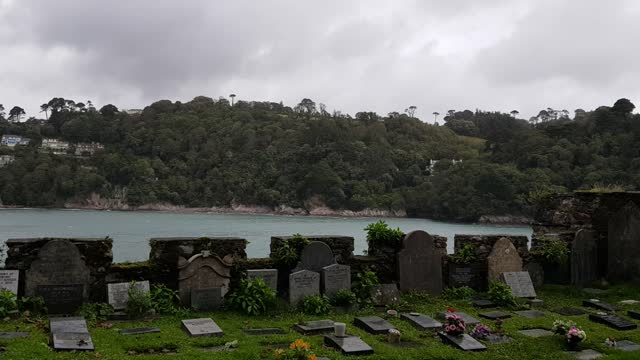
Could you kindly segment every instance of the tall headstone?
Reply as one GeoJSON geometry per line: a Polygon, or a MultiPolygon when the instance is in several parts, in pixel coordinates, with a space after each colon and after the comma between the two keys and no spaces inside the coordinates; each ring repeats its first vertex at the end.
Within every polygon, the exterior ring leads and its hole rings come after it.
{"type": "Polygon", "coordinates": [[[108,303],[116,310],[121,310],[126,308],[129,297],[129,289],[133,287],[140,291],[144,293],[150,293],[150,286],[149,281],[141,281],[139,282],[135,282],[113,283],[107,284],[107,293],[108,303]]]}
{"type": "Polygon", "coordinates": [[[300,270],[289,275],[289,300],[290,304],[295,304],[307,296],[318,295],[320,294],[320,275],[319,273],[307,270],[300,270]]]}
{"type": "Polygon", "coordinates": [[[571,257],[571,280],[573,285],[580,286],[584,286],[590,284],[598,279],[598,255],[596,237],[596,232],[591,230],[581,229],[576,234],[572,244],[571,257]]]}
{"type": "Polygon", "coordinates": [[[247,271],[247,278],[251,279],[258,278],[262,279],[265,283],[265,284],[271,288],[275,291],[277,291],[278,277],[278,269],[251,269],[247,271]]]}
{"type": "Polygon", "coordinates": [[[39,251],[37,259],[33,261],[30,268],[26,271],[25,284],[25,296],[42,296],[50,314],[71,314],[88,298],[90,279],[90,271],[83,260],[77,247],[68,240],[51,240],[42,247],[39,251]]]}
{"type": "Polygon", "coordinates": [[[398,263],[399,285],[401,291],[409,291],[413,290],[424,291],[433,295],[439,295],[442,291],[443,284],[442,275],[442,253],[436,248],[434,238],[426,232],[418,230],[407,234],[402,241],[402,248],[398,254],[398,263]]]}
{"type": "Polygon", "coordinates": [[[333,264],[322,268],[321,279],[322,292],[326,295],[330,297],[341,290],[351,290],[351,273],[350,266],[337,264],[333,264]]]}
{"type": "MultiPolygon", "coordinates": [[[[181,257],[179,258],[178,263],[179,274],[178,279],[178,285],[181,301],[184,306],[192,306],[191,296],[192,290],[220,288],[218,293],[223,297],[228,293],[231,274],[231,270],[233,258],[230,254],[223,258],[210,254],[207,250],[201,253],[193,256],[187,260],[181,257]]],[[[211,299],[217,301],[222,302],[222,299],[211,299]]],[[[201,302],[199,306],[205,306],[201,302]]]]}
{"type": "Polygon", "coordinates": [[[615,281],[627,280],[636,281],[640,280],[640,209],[634,203],[630,202],[612,216],[608,223],[608,279],[615,281]]]}
{"type": "Polygon", "coordinates": [[[19,270],[0,270],[0,290],[8,290],[17,295],[18,293],[19,270]]]}
{"type": "Polygon", "coordinates": [[[317,241],[312,241],[301,251],[299,269],[308,270],[316,272],[320,272],[325,267],[336,263],[335,257],[330,247],[323,242],[317,241]]]}
{"type": "Polygon", "coordinates": [[[502,237],[494,245],[491,252],[487,258],[488,270],[488,281],[499,281],[501,278],[501,274],[505,272],[518,272],[522,271],[523,263],[521,258],[516,248],[508,238],[502,237]]]}

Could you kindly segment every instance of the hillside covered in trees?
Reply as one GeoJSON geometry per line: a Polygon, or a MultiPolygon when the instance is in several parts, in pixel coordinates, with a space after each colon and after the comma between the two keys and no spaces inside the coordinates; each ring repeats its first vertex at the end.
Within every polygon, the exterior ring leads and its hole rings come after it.
{"type": "Polygon", "coordinates": [[[574,118],[566,111],[544,110],[528,121],[517,119],[517,112],[449,111],[444,126],[426,124],[413,117],[413,112],[389,114],[383,117],[371,112],[359,112],[354,117],[325,111],[325,106],[306,99],[292,109],[280,103],[239,101],[232,105],[227,100],[198,97],[187,103],[159,100],[135,115],[123,112],[111,104],[100,108],[55,97],[42,107],[47,120],[30,119],[24,122],[9,120],[0,115],[0,134],[24,135],[32,140],[28,146],[0,147],[0,155],[13,155],[16,160],[0,169],[0,200],[6,206],[48,207],[81,202],[96,194],[105,199],[116,198],[132,206],[163,203],[192,207],[227,207],[235,204],[301,208],[320,206],[348,210],[383,209],[415,216],[449,220],[474,221],[481,215],[527,214],[532,204],[550,193],[612,185],[627,189],[640,189],[640,115],[632,114],[634,104],[622,98],[611,107],[602,106],[593,111],[576,110],[574,118]],[[72,142],[100,142],[106,148],[92,156],[57,155],[39,148],[42,138],[57,138],[72,142]]]}

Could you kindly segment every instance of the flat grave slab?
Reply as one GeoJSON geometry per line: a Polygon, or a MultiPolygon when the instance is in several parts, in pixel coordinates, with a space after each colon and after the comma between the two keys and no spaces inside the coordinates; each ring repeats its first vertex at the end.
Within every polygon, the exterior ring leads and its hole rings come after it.
{"type": "Polygon", "coordinates": [[[304,335],[316,335],[321,334],[330,333],[334,331],[334,327],[335,321],[326,319],[322,320],[310,321],[299,324],[294,325],[293,328],[297,331],[304,335]]]}
{"type": "Polygon", "coordinates": [[[587,312],[581,309],[577,308],[565,307],[566,308],[561,308],[553,310],[553,312],[566,316],[574,316],[583,315],[587,313],[587,312]]]}
{"type": "Polygon", "coordinates": [[[391,329],[395,329],[395,327],[391,324],[385,320],[377,316],[367,316],[363,317],[356,317],[354,320],[354,325],[372,334],[385,334],[391,329]]]}
{"type": "Polygon", "coordinates": [[[420,330],[425,330],[442,329],[442,323],[428,316],[418,313],[402,313],[401,318],[408,321],[416,328],[420,330]]]}
{"type": "Polygon", "coordinates": [[[56,350],[83,351],[91,351],[95,350],[90,334],[86,332],[77,333],[73,332],[57,332],[52,334],[52,338],[53,348],[56,350]]]}
{"type": "Polygon", "coordinates": [[[589,307],[594,308],[605,311],[612,312],[623,310],[619,307],[596,299],[591,299],[589,300],[583,300],[583,306],[585,307],[589,307]]]}
{"type": "Polygon", "coordinates": [[[546,315],[544,312],[536,310],[527,310],[523,311],[513,311],[518,315],[527,318],[533,319],[536,318],[546,317],[546,315]]]}
{"type": "Polygon", "coordinates": [[[483,308],[481,309],[492,308],[497,307],[497,305],[493,302],[489,300],[474,300],[473,302],[472,300],[472,305],[477,308],[483,308]]]}
{"type": "Polygon", "coordinates": [[[487,349],[486,346],[467,334],[463,334],[459,336],[452,336],[445,334],[447,333],[440,332],[439,335],[443,342],[451,345],[461,350],[466,351],[483,351],[487,349]]]}
{"type": "Polygon", "coordinates": [[[529,337],[533,337],[535,338],[539,337],[550,336],[554,334],[554,333],[548,330],[544,329],[527,329],[525,330],[520,330],[518,331],[519,333],[529,337]]]}
{"type": "Polygon", "coordinates": [[[492,311],[488,312],[480,313],[479,316],[483,318],[491,320],[504,319],[510,318],[513,316],[512,315],[499,311],[492,311]]]}
{"type": "Polygon", "coordinates": [[[603,294],[607,292],[607,290],[600,289],[594,288],[584,288],[583,287],[582,292],[594,295],[598,295],[603,294]]]}
{"type": "Polygon", "coordinates": [[[620,340],[622,341],[617,341],[616,344],[615,348],[622,351],[627,351],[627,352],[640,350],[640,345],[628,340],[620,340]]]}
{"type": "Polygon", "coordinates": [[[505,335],[500,335],[492,334],[487,337],[488,338],[483,339],[479,339],[488,342],[492,344],[496,344],[507,343],[513,340],[514,339],[510,337],[505,335]]]}
{"type": "Polygon", "coordinates": [[[139,335],[153,333],[160,333],[161,330],[159,328],[151,327],[142,327],[144,328],[139,328],[123,329],[118,332],[122,335],[139,335]]]}
{"type": "Polygon", "coordinates": [[[360,338],[355,336],[351,336],[339,337],[332,335],[324,335],[324,344],[331,347],[338,349],[344,354],[349,355],[366,355],[373,354],[374,350],[360,338]]]}
{"type": "Polygon", "coordinates": [[[477,319],[463,312],[457,312],[453,313],[447,312],[443,312],[439,314],[438,313],[438,318],[442,319],[446,319],[446,315],[453,314],[457,315],[464,321],[467,326],[470,325],[475,325],[480,323],[480,320],[477,319]]]}
{"type": "Polygon", "coordinates": [[[201,336],[205,336],[220,337],[224,335],[222,330],[212,319],[208,318],[200,318],[198,319],[190,319],[181,321],[184,328],[190,336],[194,337],[201,336]]]}
{"type": "Polygon", "coordinates": [[[284,334],[287,332],[286,331],[280,328],[259,328],[255,329],[245,329],[243,330],[245,334],[252,335],[273,335],[284,334]]]}
{"type": "Polygon", "coordinates": [[[0,339],[10,339],[21,338],[25,338],[30,336],[30,333],[28,332],[0,332],[0,339]]]}
{"type": "Polygon", "coordinates": [[[635,305],[640,303],[640,301],[631,299],[627,300],[625,300],[619,301],[619,304],[626,305],[635,305]]]}
{"type": "Polygon", "coordinates": [[[587,349],[585,350],[574,352],[566,352],[566,354],[568,354],[579,360],[592,360],[597,359],[603,356],[603,354],[591,349],[587,349]]]}
{"type": "Polygon", "coordinates": [[[640,320],[640,312],[638,311],[628,311],[628,315],[632,318],[638,320],[640,320]]]}
{"type": "Polygon", "coordinates": [[[61,318],[49,318],[50,333],[62,333],[66,332],[69,333],[88,333],[88,329],[86,321],[83,317],[65,317],[61,318]]]}
{"type": "Polygon", "coordinates": [[[544,305],[544,301],[540,299],[536,298],[532,299],[528,299],[527,302],[527,303],[531,305],[531,307],[540,307],[544,305]]]}
{"type": "Polygon", "coordinates": [[[594,322],[601,323],[606,325],[617,330],[623,331],[637,329],[638,327],[636,324],[624,318],[620,317],[616,315],[610,315],[590,314],[589,319],[594,322]]]}

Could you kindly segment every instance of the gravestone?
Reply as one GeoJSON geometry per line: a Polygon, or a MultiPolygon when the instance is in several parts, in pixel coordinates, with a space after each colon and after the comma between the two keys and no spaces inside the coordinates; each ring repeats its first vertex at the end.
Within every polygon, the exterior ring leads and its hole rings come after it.
{"type": "Polygon", "coordinates": [[[447,315],[451,315],[454,314],[458,316],[464,321],[466,326],[468,327],[471,325],[475,325],[480,323],[481,322],[477,319],[463,312],[457,312],[453,313],[449,312],[443,312],[438,314],[438,318],[445,320],[447,315]]]}
{"type": "Polygon", "coordinates": [[[290,304],[295,304],[307,296],[320,295],[320,275],[319,273],[307,270],[300,270],[289,275],[289,300],[290,304]]]}
{"type": "Polygon", "coordinates": [[[628,340],[621,340],[616,342],[615,348],[622,351],[640,351],[640,345],[628,340]]]}
{"type": "Polygon", "coordinates": [[[481,308],[483,309],[490,308],[494,308],[498,306],[493,302],[489,300],[481,299],[477,300],[473,300],[472,302],[472,305],[477,308],[481,308]]]}
{"type": "Polygon", "coordinates": [[[309,321],[301,323],[294,325],[294,329],[302,334],[307,335],[315,335],[319,334],[330,333],[334,331],[334,327],[335,321],[326,319],[328,320],[321,320],[309,321]]]}
{"type": "Polygon", "coordinates": [[[242,331],[246,334],[251,335],[257,335],[261,336],[268,335],[279,335],[284,334],[287,332],[286,331],[280,328],[259,328],[257,329],[245,329],[242,331]]]}
{"type": "Polygon", "coordinates": [[[581,229],[576,234],[572,243],[571,256],[571,280],[572,284],[581,287],[592,283],[598,279],[598,254],[596,236],[596,232],[591,230],[581,229]]]}
{"type": "Polygon", "coordinates": [[[510,318],[513,316],[512,315],[499,311],[492,311],[488,312],[480,313],[479,316],[486,319],[492,320],[505,319],[510,318]]]}
{"type": "Polygon", "coordinates": [[[200,253],[192,256],[187,261],[183,257],[179,257],[178,262],[179,275],[178,276],[178,285],[181,301],[184,306],[191,306],[191,294],[193,289],[203,289],[220,288],[221,298],[214,301],[221,303],[229,288],[231,273],[231,268],[233,264],[233,259],[232,255],[228,255],[223,258],[212,254],[208,251],[204,251],[200,253]]]}
{"type": "Polygon", "coordinates": [[[199,289],[191,288],[190,300],[191,302],[190,306],[194,309],[200,311],[212,310],[219,309],[223,304],[223,288],[219,287],[214,288],[205,288],[199,289]]]}
{"type": "Polygon", "coordinates": [[[181,320],[184,329],[190,336],[195,337],[203,336],[218,337],[222,337],[224,334],[220,327],[210,318],[201,318],[197,319],[181,320]]]}
{"type": "Polygon", "coordinates": [[[492,344],[499,344],[511,342],[514,339],[506,335],[490,334],[490,335],[483,339],[481,339],[492,344]]]}
{"type": "Polygon", "coordinates": [[[400,290],[404,292],[413,290],[424,291],[432,295],[441,295],[443,285],[442,274],[442,253],[436,248],[434,238],[426,232],[418,230],[407,234],[402,241],[402,248],[398,254],[398,264],[399,286],[400,290]]]}
{"type": "Polygon", "coordinates": [[[66,318],[50,318],[49,323],[51,338],[51,344],[55,350],[84,351],[92,351],[95,349],[90,335],[88,329],[85,319],[81,317],[68,317],[66,318]]]}
{"type": "Polygon", "coordinates": [[[333,264],[325,267],[322,270],[321,276],[322,292],[329,297],[336,294],[340,290],[351,290],[351,273],[350,266],[337,264],[333,264]]]}
{"type": "Polygon", "coordinates": [[[531,319],[537,318],[546,317],[546,314],[544,312],[536,310],[526,310],[522,311],[513,311],[520,316],[531,319]]]}
{"type": "Polygon", "coordinates": [[[354,320],[354,325],[372,334],[387,334],[390,329],[395,329],[395,327],[391,324],[385,320],[377,316],[366,316],[362,317],[356,317],[354,320]]]}
{"type": "Polygon", "coordinates": [[[595,299],[591,299],[589,300],[583,300],[583,306],[597,309],[609,312],[613,312],[622,310],[623,309],[615,305],[600,301],[601,300],[595,299]]]}
{"type": "Polygon", "coordinates": [[[8,290],[17,296],[18,292],[19,270],[0,270],[0,290],[8,290]]]}
{"type": "Polygon", "coordinates": [[[262,279],[265,283],[265,284],[271,288],[275,291],[277,291],[278,275],[278,269],[252,269],[247,271],[247,278],[251,279],[258,278],[262,279]]]}
{"type": "Polygon", "coordinates": [[[525,329],[527,330],[522,330],[518,331],[519,333],[528,337],[532,337],[535,338],[539,337],[550,336],[554,334],[554,333],[548,330],[544,329],[525,329]]]}
{"type": "Polygon", "coordinates": [[[564,308],[560,308],[553,310],[556,313],[566,316],[577,316],[587,314],[584,310],[576,308],[566,307],[564,308]]]}
{"type": "Polygon", "coordinates": [[[373,354],[374,350],[360,338],[355,336],[349,336],[339,337],[332,335],[324,335],[324,345],[340,350],[343,354],[348,355],[366,355],[373,354]]]}
{"type": "Polygon", "coordinates": [[[443,332],[440,332],[439,335],[443,342],[453,346],[461,350],[466,351],[483,351],[487,349],[486,346],[467,334],[463,334],[459,336],[455,336],[449,335],[443,332]]]}
{"type": "Polygon", "coordinates": [[[118,332],[122,335],[138,335],[154,333],[159,333],[162,331],[158,328],[152,327],[142,327],[144,328],[139,328],[123,329],[118,332]]]}
{"type": "Polygon", "coordinates": [[[132,286],[136,289],[146,294],[150,293],[150,286],[149,281],[141,281],[139,282],[135,282],[113,283],[107,284],[107,288],[108,302],[115,310],[121,310],[125,309],[129,298],[129,290],[132,286]]]}
{"type": "Polygon", "coordinates": [[[38,256],[31,264],[30,268],[26,270],[25,283],[25,296],[31,297],[36,296],[42,296],[50,314],[71,314],[89,297],[90,271],[86,265],[77,247],[71,241],[58,239],[47,242],[38,252],[38,256]]]}
{"type": "Polygon", "coordinates": [[[6,340],[20,338],[25,338],[30,336],[30,333],[26,332],[0,332],[0,339],[6,340]]]}
{"type": "Polygon", "coordinates": [[[580,360],[593,360],[601,358],[603,354],[599,352],[592,349],[584,349],[586,350],[564,352],[568,355],[573,356],[575,359],[580,360]]]}
{"type": "Polygon", "coordinates": [[[501,278],[501,274],[507,272],[521,272],[523,264],[522,260],[516,248],[508,238],[504,237],[497,240],[487,258],[488,270],[488,281],[499,281],[501,278]]]}
{"type": "Polygon", "coordinates": [[[536,298],[536,293],[532,283],[528,272],[521,272],[506,272],[502,273],[502,279],[510,288],[514,297],[523,298],[536,298]]]}
{"type": "Polygon", "coordinates": [[[406,320],[410,322],[412,326],[420,330],[426,331],[431,330],[437,329],[441,329],[443,324],[440,322],[432,318],[422,314],[418,313],[402,313],[401,318],[406,320]]]}
{"type": "Polygon", "coordinates": [[[608,279],[614,281],[620,281],[625,280],[636,281],[640,280],[640,209],[634,203],[630,202],[612,216],[608,223],[608,279]]]}
{"type": "Polygon", "coordinates": [[[640,312],[638,311],[630,311],[632,310],[628,311],[628,315],[632,318],[638,320],[640,320],[640,312]]]}
{"type": "Polygon", "coordinates": [[[468,287],[478,291],[484,291],[487,287],[487,269],[486,264],[482,263],[472,264],[458,264],[450,262],[448,265],[448,286],[453,288],[462,287],[468,287]]]}
{"type": "Polygon", "coordinates": [[[614,329],[624,331],[637,329],[638,326],[634,323],[624,318],[614,315],[589,314],[589,318],[591,321],[604,324],[614,329]]]}
{"type": "Polygon", "coordinates": [[[396,284],[381,284],[373,287],[370,292],[371,298],[373,305],[378,306],[384,306],[396,304],[400,302],[400,294],[396,284]]]}
{"type": "Polygon", "coordinates": [[[326,243],[318,241],[313,241],[304,247],[301,253],[298,269],[309,270],[315,272],[321,272],[323,268],[336,263],[335,257],[330,247],[326,243]]]}

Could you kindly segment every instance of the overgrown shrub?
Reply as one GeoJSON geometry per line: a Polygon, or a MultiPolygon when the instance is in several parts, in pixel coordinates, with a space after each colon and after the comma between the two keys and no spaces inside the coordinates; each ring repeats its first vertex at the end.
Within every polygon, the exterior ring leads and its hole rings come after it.
{"type": "Polygon", "coordinates": [[[135,287],[135,283],[132,283],[128,291],[128,299],[125,311],[127,315],[131,318],[138,318],[143,316],[149,313],[153,309],[153,305],[150,293],[147,293],[135,287]]]}
{"type": "Polygon", "coordinates": [[[401,245],[401,242],[405,235],[399,228],[395,229],[389,228],[385,221],[381,220],[370,224],[364,229],[367,233],[367,241],[370,249],[373,248],[378,248],[387,247],[395,249],[399,249],[401,245]]]}
{"type": "Polygon", "coordinates": [[[105,303],[84,303],[78,311],[78,314],[83,317],[90,322],[94,322],[103,321],[107,319],[114,311],[113,307],[109,304],[105,303]]]}
{"type": "Polygon", "coordinates": [[[297,264],[300,259],[301,253],[305,246],[309,244],[309,240],[305,238],[299,234],[294,234],[291,238],[285,239],[281,244],[274,252],[272,256],[275,264],[284,267],[291,268],[297,265],[297,264]]]}
{"type": "Polygon", "coordinates": [[[331,299],[332,304],[335,306],[348,306],[357,303],[357,297],[355,293],[350,290],[346,289],[342,289],[335,293],[331,299]]]}
{"type": "Polygon", "coordinates": [[[356,280],[353,285],[352,289],[355,294],[357,298],[358,303],[363,304],[368,303],[371,298],[371,290],[380,283],[377,276],[373,271],[366,270],[361,272],[356,275],[356,280]]]}
{"type": "Polygon", "coordinates": [[[245,279],[247,278],[241,280],[239,285],[232,294],[228,297],[227,302],[228,306],[232,309],[243,312],[248,315],[258,315],[264,313],[275,304],[276,296],[275,291],[271,288],[261,279],[245,279]]]}
{"type": "Polygon", "coordinates": [[[448,287],[443,290],[442,297],[447,300],[470,300],[476,295],[476,291],[469,287],[464,286],[462,287],[448,287]]]}
{"type": "Polygon", "coordinates": [[[173,290],[167,287],[163,283],[158,285],[153,285],[150,290],[150,295],[153,308],[157,313],[162,314],[167,314],[171,315],[176,314],[183,310],[180,306],[180,299],[178,290],[173,290]]]}
{"type": "Polygon", "coordinates": [[[490,300],[499,306],[511,306],[516,304],[516,300],[512,294],[510,287],[506,284],[501,282],[496,281],[492,281],[489,285],[488,295],[490,300]]]}
{"type": "Polygon", "coordinates": [[[473,263],[477,260],[476,251],[476,247],[470,243],[466,243],[462,248],[458,250],[455,254],[449,255],[449,259],[452,263],[459,264],[469,264],[473,263]]]}
{"type": "Polygon", "coordinates": [[[12,292],[8,290],[0,290],[0,318],[4,318],[8,315],[10,311],[17,310],[18,308],[16,295],[12,292]]]}
{"type": "Polygon", "coordinates": [[[312,295],[314,296],[309,296],[303,299],[301,303],[301,308],[304,313],[308,315],[323,315],[328,313],[331,309],[331,304],[329,298],[324,295],[312,295]]]}
{"type": "Polygon", "coordinates": [[[567,244],[563,241],[559,239],[546,237],[540,237],[538,241],[536,248],[531,251],[531,255],[541,258],[547,262],[551,263],[560,264],[565,264],[568,260],[569,250],[567,244]]]}

